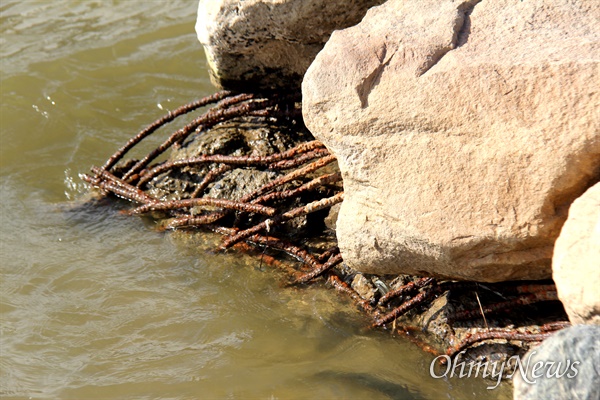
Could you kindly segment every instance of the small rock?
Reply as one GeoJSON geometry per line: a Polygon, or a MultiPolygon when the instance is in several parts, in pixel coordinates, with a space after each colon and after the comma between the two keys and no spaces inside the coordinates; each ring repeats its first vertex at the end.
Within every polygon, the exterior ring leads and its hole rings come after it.
{"type": "Polygon", "coordinates": [[[365,276],[361,274],[356,274],[352,282],[351,287],[364,299],[370,301],[375,297],[376,290],[365,276]]]}
{"type": "Polygon", "coordinates": [[[557,289],[558,294],[572,323],[577,324],[591,323],[600,325],[600,183],[598,183],[573,202],[570,208],[568,217],[555,244],[553,262],[553,276],[557,289]]]}

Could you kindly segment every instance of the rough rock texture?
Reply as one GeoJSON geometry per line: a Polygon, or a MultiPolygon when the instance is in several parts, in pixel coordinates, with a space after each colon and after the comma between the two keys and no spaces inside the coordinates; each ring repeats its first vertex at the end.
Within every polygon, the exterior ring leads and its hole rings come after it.
{"type": "Polygon", "coordinates": [[[304,117],[308,127],[338,158],[346,193],[337,224],[339,244],[346,263],[362,272],[422,274],[483,281],[549,278],[553,245],[565,220],[570,203],[599,179],[600,165],[600,36],[597,29],[600,18],[600,1],[484,1],[392,0],[370,10],[358,26],[334,32],[307,72],[302,86],[304,117]]]}
{"type": "Polygon", "coordinates": [[[310,64],[334,30],[354,25],[360,21],[369,7],[380,4],[385,0],[345,0],[341,1],[319,0],[200,0],[196,28],[198,39],[204,47],[213,81],[219,87],[243,91],[282,88],[299,89],[302,77],[310,64]]]}
{"type": "Polygon", "coordinates": [[[600,183],[589,189],[571,205],[568,217],[555,244],[552,267],[553,271],[553,278],[556,284],[559,297],[563,304],[571,322],[575,324],[592,323],[600,325],[600,183]]]}
{"type": "Polygon", "coordinates": [[[524,371],[515,372],[514,379],[514,400],[557,399],[588,400],[600,398],[600,376],[597,363],[600,358],[600,327],[594,326],[577,325],[560,331],[545,341],[538,347],[528,352],[526,356],[521,359],[524,371]],[[540,367],[534,368],[539,363],[540,367]]]}

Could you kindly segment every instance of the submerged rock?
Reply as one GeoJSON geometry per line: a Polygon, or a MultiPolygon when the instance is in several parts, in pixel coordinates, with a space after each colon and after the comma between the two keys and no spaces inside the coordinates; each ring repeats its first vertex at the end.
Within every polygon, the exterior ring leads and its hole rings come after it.
{"type": "Polygon", "coordinates": [[[553,262],[553,278],[556,284],[558,294],[572,323],[577,324],[592,323],[600,326],[600,182],[587,191],[579,198],[575,200],[569,209],[569,215],[555,244],[553,262]]]}
{"type": "Polygon", "coordinates": [[[565,220],[570,203],[600,178],[600,120],[597,113],[600,102],[600,38],[597,33],[600,3],[561,0],[514,2],[392,0],[370,10],[358,26],[335,32],[307,71],[303,84],[303,113],[309,130],[337,156],[344,180],[345,197],[337,223],[337,235],[345,263],[361,272],[383,274],[407,273],[486,282],[550,278],[553,245],[565,220]]]}
{"type": "MultiPolygon", "coordinates": [[[[292,120],[286,122],[270,123],[252,118],[242,118],[220,124],[205,132],[192,136],[180,147],[172,151],[169,157],[170,161],[187,159],[204,155],[265,156],[287,150],[301,143],[313,139],[311,134],[301,125],[292,120]]],[[[225,172],[206,188],[206,192],[210,193],[209,197],[237,200],[283,173],[279,171],[236,168],[225,172]]],[[[208,163],[183,168],[165,173],[152,181],[150,191],[156,198],[181,199],[188,198],[202,181],[206,174],[215,169],[215,165],[208,163]]]]}
{"type": "Polygon", "coordinates": [[[342,1],[320,0],[200,0],[196,28],[199,41],[204,47],[212,80],[218,87],[236,90],[269,90],[279,88],[298,89],[305,71],[334,30],[351,26],[359,22],[369,7],[380,4],[385,0],[346,0],[342,1]]]}

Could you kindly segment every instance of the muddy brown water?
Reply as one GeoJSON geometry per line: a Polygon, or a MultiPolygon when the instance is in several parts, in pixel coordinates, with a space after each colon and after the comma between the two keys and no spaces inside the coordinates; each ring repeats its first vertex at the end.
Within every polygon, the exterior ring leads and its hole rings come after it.
{"type": "MultiPolygon", "coordinates": [[[[509,384],[492,391],[484,389],[490,383],[475,379],[433,379],[428,371],[433,357],[388,332],[365,329],[366,319],[341,296],[318,285],[302,289],[280,286],[282,275],[240,254],[214,254],[210,249],[215,239],[207,236],[205,246],[187,246],[171,235],[157,232],[151,222],[119,214],[120,205],[110,201],[94,206],[81,205],[87,190],[77,175],[100,164],[132,135],[169,110],[215,91],[208,79],[202,50],[194,34],[196,2],[185,0],[159,1],[5,1],[0,2],[1,106],[0,178],[1,240],[0,398],[5,399],[338,399],[421,399],[510,398],[509,384]]],[[[148,142],[148,147],[156,145],[160,137],[148,142]]]]}

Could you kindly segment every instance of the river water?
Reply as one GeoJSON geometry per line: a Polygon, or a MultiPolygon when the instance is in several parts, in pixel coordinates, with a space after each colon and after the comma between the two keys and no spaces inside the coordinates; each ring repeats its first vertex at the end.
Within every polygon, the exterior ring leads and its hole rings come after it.
{"type": "Polygon", "coordinates": [[[433,357],[388,332],[365,329],[366,321],[344,298],[317,285],[303,289],[283,287],[279,273],[236,254],[213,254],[214,239],[206,236],[206,246],[187,246],[169,234],[156,232],[151,222],[119,214],[120,205],[108,201],[93,206],[85,202],[87,190],[77,175],[99,165],[131,136],[172,108],[214,92],[207,75],[203,53],[194,33],[196,1],[123,1],[4,1],[0,3],[1,103],[0,181],[1,249],[0,398],[5,399],[247,399],[417,399],[510,398],[509,385],[487,392],[488,383],[475,379],[432,379],[428,370],[433,357]]]}

